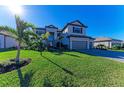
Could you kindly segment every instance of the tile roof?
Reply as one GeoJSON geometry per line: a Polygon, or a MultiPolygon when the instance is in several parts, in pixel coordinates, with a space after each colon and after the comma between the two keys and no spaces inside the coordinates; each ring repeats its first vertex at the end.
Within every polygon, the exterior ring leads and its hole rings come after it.
{"type": "Polygon", "coordinates": [[[94,38],[96,39],[94,41],[98,42],[99,41],[111,41],[112,40],[121,41],[123,40],[114,39],[106,37],[102,37],[98,38],[94,38]]]}

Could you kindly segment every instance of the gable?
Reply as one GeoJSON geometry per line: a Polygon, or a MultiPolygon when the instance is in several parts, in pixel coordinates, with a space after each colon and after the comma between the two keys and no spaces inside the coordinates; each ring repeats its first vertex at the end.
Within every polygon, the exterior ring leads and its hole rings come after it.
{"type": "Polygon", "coordinates": [[[74,25],[83,27],[87,28],[87,26],[82,23],[78,20],[68,23],[71,25],[74,25]]]}
{"type": "Polygon", "coordinates": [[[70,24],[82,26],[82,24],[78,22],[73,22],[70,24]]]}
{"type": "Polygon", "coordinates": [[[49,25],[45,27],[48,28],[50,28],[59,29],[53,25],[49,25]]]}

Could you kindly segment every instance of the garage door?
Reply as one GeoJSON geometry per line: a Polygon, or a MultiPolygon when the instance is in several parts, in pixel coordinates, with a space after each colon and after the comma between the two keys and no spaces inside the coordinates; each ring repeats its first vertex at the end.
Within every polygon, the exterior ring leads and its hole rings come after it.
{"type": "Polygon", "coordinates": [[[78,50],[79,49],[87,49],[87,41],[72,41],[72,49],[78,50]]]}

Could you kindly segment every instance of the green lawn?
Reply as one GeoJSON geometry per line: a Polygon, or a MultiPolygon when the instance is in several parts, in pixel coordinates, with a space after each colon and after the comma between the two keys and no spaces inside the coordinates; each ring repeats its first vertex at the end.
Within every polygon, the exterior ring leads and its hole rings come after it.
{"type": "Polygon", "coordinates": [[[113,51],[124,52],[124,50],[120,49],[122,50],[111,50],[113,51]]]}
{"type": "MultiPolygon", "coordinates": [[[[53,52],[43,52],[43,57],[41,56],[39,52],[33,51],[28,51],[25,50],[21,51],[21,57],[24,58],[32,58],[32,63],[26,66],[21,68],[21,71],[23,75],[23,79],[25,86],[33,86],[37,87],[44,86],[94,86],[92,87],[99,86],[124,86],[124,63],[114,61],[107,59],[106,59],[99,57],[91,56],[86,54],[75,52],[65,52],[61,53],[53,52]]],[[[19,78],[18,75],[17,70],[3,74],[0,74],[0,86],[5,86],[5,87],[9,86],[13,87],[16,86],[20,86],[19,78]]],[[[0,52],[0,61],[6,60],[11,58],[15,57],[16,53],[16,51],[11,51],[7,52],[0,52]]]]}

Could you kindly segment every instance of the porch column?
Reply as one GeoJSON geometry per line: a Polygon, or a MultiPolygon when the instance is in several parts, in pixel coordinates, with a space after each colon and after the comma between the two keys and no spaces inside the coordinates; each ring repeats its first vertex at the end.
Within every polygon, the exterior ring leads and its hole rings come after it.
{"type": "Polygon", "coordinates": [[[90,40],[88,40],[87,43],[87,49],[89,49],[90,40]]]}
{"type": "Polygon", "coordinates": [[[68,42],[70,43],[70,50],[72,50],[72,41],[68,42]]]}
{"type": "Polygon", "coordinates": [[[109,44],[109,48],[112,48],[112,42],[110,40],[109,44]]]}

